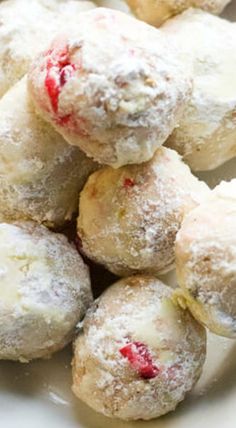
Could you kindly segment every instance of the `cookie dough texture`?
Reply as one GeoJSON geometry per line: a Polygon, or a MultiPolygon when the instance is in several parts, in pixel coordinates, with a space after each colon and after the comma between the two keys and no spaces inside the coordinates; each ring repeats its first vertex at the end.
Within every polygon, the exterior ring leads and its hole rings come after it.
{"type": "Polygon", "coordinates": [[[176,405],[184,399],[186,392],[190,391],[200,375],[205,358],[205,330],[194,319],[188,311],[183,310],[172,302],[172,290],[154,277],[134,276],[120,281],[108,289],[89,310],[85,318],[82,331],[75,342],[73,368],[73,391],[78,397],[95,410],[109,417],[114,417],[127,420],[150,419],[160,416],[175,409],[176,405]]]}
{"type": "Polygon", "coordinates": [[[174,16],[179,14],[185,10],[193,7],[201,9],[214,14],[220,14],[228,3],[231,1],[229,0],[126,0],[131,9],[139,19],[143,20],[148,23],[155,26],[160,26],[164,22],[174,16]]]}
{"type": "Polygon", "coordinates": [[[124,13],[104,8],[98,8],[79,15],[76,32],[71,31],[68,37],[55,40],[49,48],[34,61],[29,73],[29,89],[38,112],[60,132],[69,143],[79,146],[88,156],[103,164],[108,164],[117,167],[131,163],[140,163],[150,159],[158,147],[162,145],[177,124],[184,107],[190,96],[192,85],[185,67],[177,57],[176,48],[165,35],[158,30],[124,13]]]}
{"type": "Polygon", "coordinates": [[[49,125],[43,121],[36,114],[27,94],[27,80],[24,78],[8,91],[0,101],[0,219],[5,220],[31,219],[52,227],[62,226],[77,211],[79,194],[89,174],[96,169],[95,163],[84,155],[79,148],[68,145],[62,137],[49,125]]]}
{"type": "Polygon", "coordinates": [[[76,21],[79,13],[96,6],[90,1],[79,1],[71,0],[67,1],[45,0],[7,0],[0,3],[0,38],[1,42],[0,47],[0,97],[28,71],[29,66],[34,57],[42,50],[56,34],[64,31],[65,27],[69,28],[76,25],[76,21]]]}
{"type": "Polygon", "coordinates": [[[235,78],[236,72],[236,24],[214,16],[202,11],[192,9],[167,22],[163,27],[163,31],[171,37],[182,49],[182,59],[186,66],[192,67],[193,79],[193,94],[177,127],[168,140],[168,146],[177,150],[193,170],[210,170],[219,166],[236,155],[236,82],[235,78]]]}
{"type": "Polygon", "coordinates": [[[90,258],[96,262],[102,264],[115,274],[125,276],[135,273],[142,272],[157,274],[166,272],[174,267],[174,244],[176,235],[186,214],[207,197],[210,192],[206,184],[200,181],[190,173],[189,167],[182,162],[178,154],[174,151],[161,146],[156,152],[151,161],[138,165],[131,165],[116,169],[109,167],[101,169],[90,176],[80,196],[80,200],[78,224],[78,234],[80,238],[83,252],[90,258]]]}
{"type": "Polygon", "coordinates": [[[69,244],[65,236],[48,231],[45,227],[32,222],[21,222],[13,224],[0,223],[0,359],[18,360],[23,362],[35,358],[48,357],[54,352],[64,347],[73,337],[77,322],[82,318],[92,299],[88,269],[74,247],[69,244]]]}
{"type": "Polygon", "coordinates": [[[177,236],[176,245],[176,260],[178,281],[181,287],[183,296],[194,316],[216,334],[236,338],[236,332],[236,179],[229,182],[223,182],[213,190],[211,197],[205,202],[191,212],[185,219],[177,236]]]}

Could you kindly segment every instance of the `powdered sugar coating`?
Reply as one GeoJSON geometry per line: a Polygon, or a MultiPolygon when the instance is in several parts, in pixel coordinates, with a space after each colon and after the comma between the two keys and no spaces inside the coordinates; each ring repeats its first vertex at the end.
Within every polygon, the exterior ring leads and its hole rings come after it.
{"type": "Polygon", "coordinates": [[[131,13],[129,8],[125,0],[96,0],[96,5],[100,7],[110,8],[114,9],[119,10],[126,13],[131,13]]]}
{"type": "Polygon", "coordinates": [[[179,14],[185,10],[191,7],[199,8],[212,13],[216,14],[220,14],[228,3],[231,1],[229,0],[126,0],[131,9],[136,15],[140,19],[145,21],[152,25],[159,26],[164,22],[174,16],[179,14]]]}
{"type": "Polygon", "coordinates": [[[183,310],[172,301],[172,290],[154,277],[140,276],[134,276],[120,281],[108,289],[95,303],[88,312],[83,323],[83,329],[75,342],[73,368],[73,391],[78,397],[95,410],[107,416],[130,420],[155,418],[175,409],[177,404],[184,399],[185,394],[191,389],[200,376],[205,357],[205,331],[192,317],[188,311],[183,310]],[[148,378],[139,371],[140,358],[135,368],[131,359],[126,357],[124,351],[127,346],[132,347],[133,356],[139,347],[140,352],[141,364],[143,359],[157,369],[153,376],[148,378]]]}
{"type": "Polygon", "coordinates": [[[76,26],[76,21],[79,13],[96,7],[92,2],[86,1],[63,0],[59,1],[55,0],[9,0],[0,2],[0,37],[1,41],[0,50],[0,97],[25,74],[27,73],[30,64],[33,59],[40,51],[44,49],[53,37],[67,26],[76,26]]]}
{"type": "Polygon", "coordinates": [[[187,165],[182,162],[180,156],[174,151],[161,146],[149,162],[139,165],[131,165],[115,170],[109,167],[103,168],[90,176],[80,196],[80,202],[78,224],[78,234],[82,243],[82,251],[90,258],[99,263],[103,264],[111,271],[118,275],[125,276],[133,273],[144,272],[157,274],[165,272],[173,268],[174,260],[174,247],[175,237],[185,215],[199,203],[206,198],[209,193],[208,186],[192,175],[187,165]]]}
{"type": "Polygon", "coordinates": [[[64,236],[50,232],[44,227],[32,222],[20,222],[13,224],[0,223],[0,230],[0,359],[27,361],[34,358],[47,357],[56,351],[62,348],[72,339],[77,322],[81,319],[92,300],[92,296],[88,269],[74,247],[70,245],[64,236]]]}
{"type": "Polygon", "coordinates": [[[77,211],[79,194],[89,174],[97,168],[96,164],[82,153],[79,148],[68,145],[62,137],[48,124],[43,121],[36,114],[27,92],[27,81],[25,77],[15,85],[0,101],[0,217],[5,220],[32,219],[40,223],[44,223],[52,227],[63,225],[77,211]]]}
{"type": "Polygon", "coordinates": [[[117,167],[131,163],[141,163],[151,158],[154,152],[166,139],[176,125],[191,92],[191,83],[185,69],[177,58],[176,49],[159,31],[123,13],[103,8],[98,8],[80,15],[76,32],[71,31],[68,37],[55,40],[49,49],[38,57],[34,62],[29,73],[29,89],[33,100],[39,112],[46,120],[50,121],[69,143],[77,145],[89,156],[102,163],[117,167]]]}
{"type": "Polygon", "coordinates": [[[236,178],[230,182],[223,182],[214,189],[208,200],[192,211],[185,219],[177,236],[176,245],[176,259],[178,280],[182,290],[182,294],[194,316],[216,334],[232,337],[236,337],[236,292],[235,288],[236,280],[236,178]]]}
{"type": "Polygon", "coordinates": [[[193,71],[193,94],[177,127],[168,140],[167,145],[180,153],[193,170],[212,170],[236,155],[236,85],[235,81],[236,69],[236,24],[199,10],[192,9],[185,12],[181,15],[167,22],[162,28],[182,49],[182,59],[186,66],[191,66],[193,71]]]}

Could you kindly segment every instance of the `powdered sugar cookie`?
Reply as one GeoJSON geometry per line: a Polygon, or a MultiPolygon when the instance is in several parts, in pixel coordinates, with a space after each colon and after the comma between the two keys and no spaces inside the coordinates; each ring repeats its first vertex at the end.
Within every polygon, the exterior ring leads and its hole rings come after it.
{"type": "Polygon", "coordinates": [[[35,60],[29,72],[29,90],[36,107],[43,118],[52,123],[57,131],[61,133],[69,143],[79,146],[87,155],[102,163],[116,167],[131,163],[141,163],[151,158],[156,150],[166,139],[177,123],[191,91],[191,84],[185,68],[177,58],[176,50],[161,32],[123,13],[107,9],[99,8],[79,15],[76,33],[72,31],[68,37],[62,37],[54,41],[50,48],[35,60]]]}
{"type": "Polygon", "coordinates": [[[82,331],[75,342],[73,368],[73,391],[79,398],[95,410],[107,416],[128,420],[145,419],[155,418],[174,410],[178,403],[184,399],[185,395],[193,386],[200,376],[205,357],[205,330],[192,317],[190,313],[182,309],[172,302],[172,290],[154,277],[134,276],[120,281],[108,289],[89,310],[85,318],[82,331]]]}
{"type": "Polygon", "coordinates": [[[78,224],[78,232],[81,242],[83,252],[90,258],[96,262],[104,265],[111,271],[118,275],[125,276],[133,273],[144,272],[157,274],[166,272],[174,266],[174,245],[176,234],[186,213],[207,197],[209,190],[206,184],[194,177],[175,151],[163,147],[157,150],[151,161],[140,165],[131,165],[115,170],[110,167],[103,168],[90,176],[80,196],[80,202],[78,224]]]}
{"type": "Polygon", "coordinates": [[[32,219],[40,223],[44,223],[52,227],[63,225],[77,211],[79,194],[89,174],[97,168],[96,164],[82,153],[79,148],[68,145],[62,137],[48,124],[43,121],[36,114],[27,93],[27,82],[25,78],[15,85],[0,101],[0,217],[5,220],[32,219]]]}
{"type": "Polygon", "coordinates": [[[14,224],[0,223],[0,274],[1,278],[0,297],[0,359],[27,361],[34,358],[47,357],[56,351],[62,348],[72,339],[77,322],[81,319],[92,300],[88,270],[75,248],[70,245],[64,236],[49,231],[44,227],[31,222],[21,222],[14,224]]]}
{"type": "Polygon", "coordinates": [[[212,170],[236,155],[236,85],[235,81],[236,69],[236,24],[211,15],[199,10],[190,10],[167,22],[163,28],[182,49],[184,64],[193,68],[193,79],[194,83],[192,96],[177,127],[168,140],[168,146],[177,150],[193,170],[212,170]]]}
{"type": "Polygon", "coordinates": [[[185,219],[177,236],[176,247],[176,259],[178,280],[185,300],[195,317],[216,334],[232,337],[236,337],[236,293],[235,289],[236,277],[236,179],[229,182],[223,182],[215,188],[208,200],[192,211],[185,219]]]}

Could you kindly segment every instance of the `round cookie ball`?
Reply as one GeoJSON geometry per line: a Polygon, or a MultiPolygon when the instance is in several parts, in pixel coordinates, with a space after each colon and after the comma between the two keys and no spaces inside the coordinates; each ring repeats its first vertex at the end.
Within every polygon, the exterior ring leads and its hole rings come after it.
{"type": "Polygon", "coordinates": [[[181,294],[195,317],[216,334],[236,338],[236,179],[229,182],[224,182],[215,188],[208,200],[192,211],[185,219],[177,236],[176,245],[176,261],[178,282],[182,289],[181,294]]]}
{"type": "Polygon", "coordinates": [[[121,12],[100,8],[79,15],[76,33],[72,31],[69,36],[56,39],[49,48],[34,61],[29,73],[29,90],[36,107],[43,118],[53,124],[56,130],[61,133],[68,142],[79,147],[89,156],[101,163],[117,167],[131,163],[139,163],[150,160],[158,146],[162,145],[177,124],[191,91],[191,83],[186,71],[177,57],[176,49],[161,32],[121,12]]]}
{"type": "Polygon", "coordinates": [[[150,24],[156,26],[160,26],[164,22],[174,16],[179,14],[185,10],[191,7],[196,7],[215,14],[220,14],[226,6],[231,0],[126,0],[131,9],[139,19],[141,19],[150,24]]]}
{"type": "Polygon", "coordinates": [[[92,2],[86,1],[64,0],[9,0],[0,2],[0,38],[1,42],[0,47],[0,98],[6,91],[26,74],[30,64],[36,55],[42,51],[57,33],[62,31],[66,28],[76,27],[76,21],[80,12],[97,7],[92,2]]]}
{"type": "Polygon", "coordinates": [[[181,47],[183,64],[193,68],[193,91],[192,96],[177,127],[167,141],[168,146],[178,151],[193,170],[210,170],[219,166],[236,155],[236,28],[236,24],[199,10],[192,9],[169,21],[163,27],[164,32],[181,47]]]}
{"type": "Polygon", "coordinates": [[[61,226],[73,216],[78,207],[79,193],[91,172],[95,170],[98,166],[76,147],[67,144],[65,140],[48,124],[35,114],[34,108],[28,96],[27,89],[27,80],[24,78],[9,90],[0,101],[0,219],[6,221],[10,220],[32,219],[40,223],[44,223],[51,227],[61,226]]]}
{"type": "Polygon", "coordinates": [[[88,269],[74,247],[69,244],[65,236],[48,231],[45,227],[32,222],[21,222],[13,224],[0,223],[0,359],[15,360],[25,362],[35,358],[48,357],[53,353],[63,348],[73,337],[76,325],[84,315],[89,305],[92,301],[92,296],[88,269]]]}
{"type": "Polygon", "coordinates": [[[158,417],[175,409],[178,403],[184,399],[186,393],[191,390],[201,373],[205,357],[206,338],[204,328],[194,320],[189,311],[182,309],[172,301],[173,290],[154,277],[142,276],[135,276],[121,280],[107,290],[89,310],[85,318],[82,331],[75,342],[73,366],[73,391],[79,398],[95,410],[109,417],[114,417],[127,420],[150,419],[158,417]]]}
{"type": "Polygon", "coordinates": [[[87,256],[96,262],[104,265],[112,272],[120,276],[124,276],[141,272],[157,274],[164,273],[173,268],[174,262],[174,244],[176,235],[181,225],[184,215],[206,198],[209,193],[208,186],[191,174],[189,167],[182,162],[180,157],[175,151],[162,147],[156,151],[154,156],[149,162],[139,165],[131,165],[114,170],[110,167],[106,167],[92,174],[89,178],[80,196],[79,215],[77,228],[82,250],[87,256]]]}

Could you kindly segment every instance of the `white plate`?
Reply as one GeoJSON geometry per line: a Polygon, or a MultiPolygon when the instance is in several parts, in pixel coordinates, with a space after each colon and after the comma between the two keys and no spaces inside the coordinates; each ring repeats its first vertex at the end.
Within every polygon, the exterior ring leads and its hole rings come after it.
{"type": "MultiPolygon", "coordinates": [[[[54,356],[50,361],[38,361],[25,365],[0,361],[0,428],[66,428],[179,428],[221,428],[236,428],[235,410],[236,400],[236,341],[229,340],[209,335],[207,360],[203,375],[193,392],[188,397],[173,413],[154,421],[148,422],[125,423],[110,420],[95,413],[79,401],[74,398],[71,392],[71,372],[70,368],[71,356],[70,348],[54,356]]],[[[227,180],[235,176],[236,166],[236,160],[229,162],[213,173],[203,173],[199,175],[213,186],[223,179],[227,180]]],[[[236,20],[236,0],[234,0],[224,13],[224,16],[232,20],[236,20]]],[[[112,1],[119,5],[119,0],[99,0],[110,5],[112,1]]],[[[173,276],[168,275],[168,282],[173,281],[173,276]]]]}

